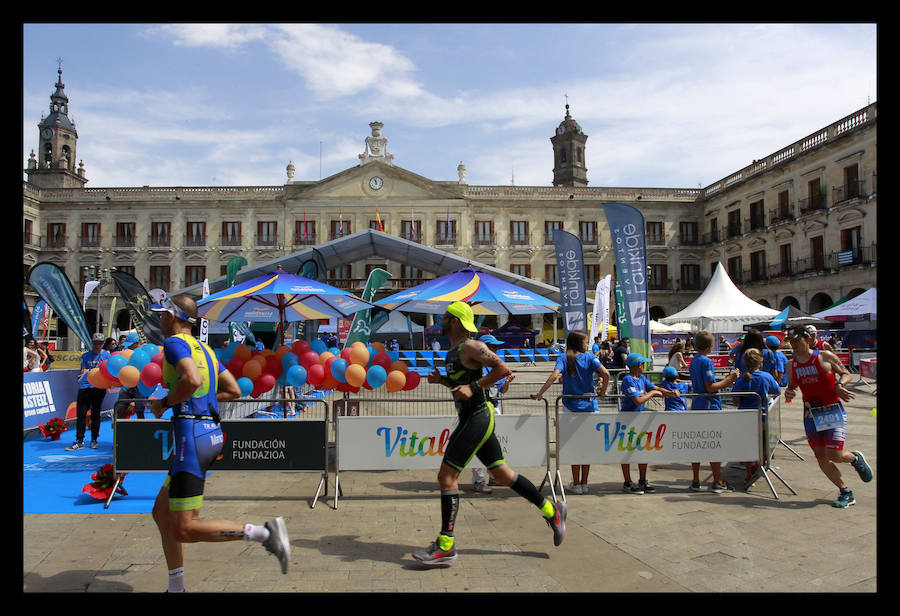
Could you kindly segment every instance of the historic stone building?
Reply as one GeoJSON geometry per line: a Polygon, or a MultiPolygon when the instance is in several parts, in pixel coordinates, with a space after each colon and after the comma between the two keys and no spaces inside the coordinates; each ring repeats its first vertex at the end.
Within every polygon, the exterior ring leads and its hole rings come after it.
{"type": "MultiPolygon", "coordinates": [[[[293,165],[287,164],[285,184],[276,186],[88,188],[84,165],[76,159],[77,132],[69,117],[61,70],[48,115],[38,123],[38,151],[30,154],[23,194],[24,270],[39,261],[50,261],[64,268],[80,296],[86,278],[113,267],[133,273],[148,288],[197,290],[200,283],[222,277],[227,261],[241,255],[253,266],[383,224],[384,232],[556,287],[552,230],[560,227],[582,238],[589,296],[598,278],[614,272],[614,259],[602,203],[612,201],[636,205],[646,217],[651,317],[657,319],[682,309],[703,290],[718,261],[723,263],[732,279],[754,300],[779,309],[791,304],[811,313],[876,285],[877,167],[877,104],[872,104],[824,128],[790,144],[705,188],[628,188],[588,186],[586,159],[587,136],[568,111],[550,139],[548,166],[552,155],[552,186],[476,186],[467,184],[465,164],[459,163],[456,179],[428,179],[402,167],[389,151],[381,122],[372,122],[357,164],[317,182],[294,178],[293,165]]],[[[327,282],[361,292],[370,269],[381,266],[392,273],[390,293],[435,276],[424,263],[389,261],[376,255],[329,270],[327,282]]],[[[100,306],[105,324],[115,289],[111,284],[101,289],[100,306]]],[[[118,310],[113,329],[127,327],[127,312],[118,310]]],[[[95,323],[96,305],[92,297],[86,314],[95,323]]],[[[531,327],[540,326],[540,316],[522,322],[531,327]]]]}

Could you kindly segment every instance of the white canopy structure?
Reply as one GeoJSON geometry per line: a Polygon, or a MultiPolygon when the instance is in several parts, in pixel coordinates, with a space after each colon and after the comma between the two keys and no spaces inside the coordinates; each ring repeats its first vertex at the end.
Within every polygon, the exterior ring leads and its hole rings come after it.
{"type": "Polygon", "coordinates": [[[848,321],[867,318],[873,321],[877,319],[877,289],[874,287],[867,291],[853,298],[835,305],[821,312],[814,314],[815,317],[837,322],[844,321],[848,321]]]}
{"type": "Polygon", "coordinates": [[[778,311],[760,304],[745,296],[731,280],[720,261],[711,279],[703,293],[693,302],[680,312],[658,320],[665,325],[681,322],[689,323],[693,331],[706,330],[712,332],[741,332],[745,323],[754,323],[777,315],[778,311]]]}

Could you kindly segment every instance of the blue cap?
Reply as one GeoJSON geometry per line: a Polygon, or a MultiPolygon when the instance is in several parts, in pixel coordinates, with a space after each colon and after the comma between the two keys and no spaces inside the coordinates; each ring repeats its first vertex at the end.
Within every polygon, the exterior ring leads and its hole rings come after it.
{"type": "Polygon", "coordinates": [[[499,340],[491,334],[485,334],[478,339],[485,343],[490,345],[499,346],[505,344],[505,343],[499,340]]]}
{"type": "Polygon", "coordinates": [[[677,370],[673,367],[668,365],[663,368],[662,375],[665,378],[672,379],[677,378],[678,374],[677,370]]]}
{"type": "Polygon", "coordinates": [[[765,338],[765,343],[767,347],[772,348],[777,348],[782,344],[777,337],[771,335],[765,338]]]}
{"type": "Polygon", "coordinates": [[[122,344],[123,347],[127,349],[128,348],[135,344],[140,343],[140,336],[136,333],[133,332],[128,334],[122,344]]]}
{"type": "Polygon", "coordinates": [[[626,361],[626,367],[634,367],[642,363],[650,363],[653,361],[651,359],[645,358],[639,353],[632,353],[627,356],[626,361]]]}

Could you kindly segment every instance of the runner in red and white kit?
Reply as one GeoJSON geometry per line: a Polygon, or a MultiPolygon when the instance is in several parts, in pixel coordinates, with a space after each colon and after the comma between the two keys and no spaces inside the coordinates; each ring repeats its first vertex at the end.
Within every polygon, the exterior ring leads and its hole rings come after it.
{"type": "Polygon", "coordinates": [[[833,506],[843,508],[855,504],[853,493],[845,484],[836,463],[849,463],[855,468],[864,482],[872,481],[873,474],[862,453],[858,451],[849,452],[843,451],[847,424],[846,413],[841,403],[855,397],[843,384],[853,378],[834,353],[826,350],[811,350],[809,346],[810,334],[806,328],[799,326],[793,329],[789,335],[789,342],[793,350],[793,358],[788,365],[789,382],[785,392],[785,399],[788,403],[795,397],[797,387],[801,390],[804,407],[803,420],[808,442],[814,453],[821,469],[828,479],[839,488],[840,493],[833,506]]]}

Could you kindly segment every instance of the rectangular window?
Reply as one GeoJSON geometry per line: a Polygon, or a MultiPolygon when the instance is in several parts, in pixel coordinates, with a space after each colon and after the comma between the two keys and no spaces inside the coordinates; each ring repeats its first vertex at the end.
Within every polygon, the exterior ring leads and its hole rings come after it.
{"type": "Polygon", "coordinates": [[[780,276],[789,276],[791,273],[791,263],[792,253],[790,244],[784,244],[779,246],[780,270],[780,276]]]}
{"type": "Polygon", "coordinates": [[[135,222],[120,222],[116,224],[116,234],[115,238],[117,247],[135,247],[135,222]]]}
{"type": "Polygon", "coordinates": [[[294,245],[314,245],[317,243],[316,234],[316,225],[315,221],[295,220],[294,245]]]}
{"type": "Polygon", "coordinates": [[[530,278],[530,264],[511,264],[510,269],[511,273],[520,276],[527,278],[530,278]]]}
{"type": "Polygon", "coordinates": [[[189,265],[185,267],[185,286],[190,286],[202,283],[206,277],[206,267],[204,266],[189,265]]]}
{"type": "Polygon", "coordinates": [[[197,247],[206,245],[206,222],[187,222],[186,232],[185,245],[197,247]]]}
{"type": "Polygon", "coordinates": [[[559,230],[563,230],[563,221],[555,221],[549,220],[544,222],[545,229],[544,230],[544,245],[553,245],[553,230],[557,229],[559,230]]]}
{"type": "Polygon", "coordinates": [[[710,242],[714,243],[719,241],[719,232],[717,218],[711,218],[709,222],[709,230],[710,242]]]}
{"type": "Polygon", "coordinates": [[[530,241],[528,231],[528,221],[510,221],[510,246],[529,245],[530,241]]]}
{"type": "Polygon", "coordinates": [[[378,264],[365,264],[365,274],[367,281],[372,271],[376,269],[383,269],[381,270],[389,271],[386,263],[380,263],[378,264]]]}
{"type": "Polygon", "coordinates": [[[730,279],[737,284],[743,282],[742,277],[742,262],[740,256],[736,256],[728,259],[727,264],[727,269],[730,279]]]}
{"type": "Polygon", "coordinates": [[[810,243],[811,267],[818,272],[824,269],[824,241],[823,236],[818,236],[810,239],[810,243]]]}
{"type": "Polygon", "coordinates": [[[262,246],[273,246],[277,244],[277,221],[257,221],[257,245],[262,246]]]}
{"type": "Polygon", "coordinates": [[[687,290],[700,290],[700,274],[699,270],[700,266],[697,264],[683,264],[680,266],[681,276],[681,288],[687,290]]]}
{"type": "Polygon", "coordinates": [[[821,180],[817,178],[808,182],[808,186],[806,207],[800,209],[805,211],[812,210],[824,209],[825,205],[825,192],[822,187],[821,180]]]}
{"type": "Polygon", "coordinates": [[[751,266],[750,271],[752,281],[763,281],[766,277],[766,262],[765,251],[760,250],[750,253],[751,266]]]}
{"type": "Polygon", "coordinates": [[[350,234],[350,221],[344,221],[341,217],[337,220],[330,220],[330,239],[334,239],[345,236],[350,234]]]}
{"type": "Polygon", "coordinates": [[[169,222],[151,222],[151,246],[156,247],[168,247],[171,243],[170,235],[171,223],[169,222]]]}
{"type": "Polygon", "coordinates": [[[345,264],[332,269],[328,270],[328,283],[335,287],[344,289],[352,287],[352,269],[350,264],[345,264]]]}
{"type": "Polygon", "coordinates": [[[764,200],[760,200],[750,204],[750,229],[753,230],[761,229],[765,227],[764,209],[764,200]]]}
{"type": "Polygon", "coordinates": [[[664,232],[664,222],[652,222],[648,221],[646,224],[647,245],[662,245],[665,243],[664,232]]]}
{"type": "Polygon", "coordinates": [[[494,233],[493,221],[476,221],[475,226],[475,245],[492,245],[494,233]]]}
{"type": "Polygon", "coordinates": [[[47,246],[53,248],[64,248],[66,244],[66,223],[48,223],[47,228],[47,246]]]}
{"type": "Polygon", "coordinates": [[[82,223],[82,230],[81,247],[100,247],[100,223],[93,223],[82,223]]]}
{"type": "Polygon", "coordinates": [[[666,264],[649,264],[650,272],[650,277],[648,283],[648,288],[654,290],[664,290],[668,288],[668,273],[666,264]]]}
{"type": "Polygon", "coordinates": [[[554,286],[558,286],[559,282],[557,276],[557,264],[545,264],[545,271],[544,282],[554,286]]]}
{"type": "Polygon", "coordinates": [[[600,264],[585,264],[584,268],[585,274],[585,286],[587,290],[595,290],[600,277],[600,264]]]}
{"type": "Polygon", "coordinates": [[[680,243],[683,245],[696,245],[698,242],[698,231],[696,222],[679,222],[679,231],[680,243]]]}
{"type": "Polygon", "coordinates": [[[597,224],[595,221],[579,221],[579,236],[583,244],[588,245],[595,245],[598,243],[597,224]]]}
{"type": "Polygon", "coordinates": [[[135,277],[135,267],[132,265],[119,265],[115,266],[116,270],[130,275],[135,277]]]}
{"type": "Polygon", "coordinates": [[[443,245],[456,245],[457,238],[456,235],[456,220],[442,220],[437,221],[436,234],[436,243],[443,245]]]}
{"type": "Polygon", "coordinates": [[[740,216],[741,214],[740,209],[736,209],[728,213],[728,225],[727,232],[729,238],[735,237],[741,235],[741,221],[740,216]]]}
{"type": "Polygon", "coordinates": [[[242,242],[241,235],[241,221],[223,221],[222,226],[222,231],[221,244],[224,246],[240,246],[242,242]]]}
{"type": "Polygon", "coordinates": [[[421,220],[401,220],[401,238],[420,243],[422,241],[421,226],[421,220]]]}
{"type": "Polygon", "coordinates": [[[168,292],[170,289],[170,266],[150,266],[150,271],[149,282],[150,288],[159,288],[168,292]]]}
{"type": "Polygon", "coordinates": [[[401,264],[401,283],[405,286],[413,286],[418,284],[422,281],[423,273],[421,269],[407,264],[401,264]]]}

